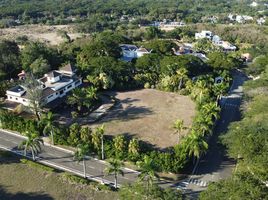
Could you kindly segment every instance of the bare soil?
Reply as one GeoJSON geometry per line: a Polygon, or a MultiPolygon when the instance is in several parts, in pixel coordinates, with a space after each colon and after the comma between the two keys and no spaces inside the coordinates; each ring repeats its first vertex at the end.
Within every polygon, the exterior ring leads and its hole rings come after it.
{"type": "Polygon", "coordinates": [[[12,28],[8,28],[0,29],[0,38],[15,40],[18,36],[27,36],[30,40],[43,42],[47,43],[51,45],[57,45],[65,41],[63,39],[58,33],[58,31],[62,30],[67,32],[71,39],[75,39],[80,38],[85,34],[75,32],[74,26],[72,25],[56,25],[52,26],[44,25],[22,25],[24,26],[19,26],[12,28]]]}
{"type": "MultiPolygon", "coordinates": [[[[189,97],[180,95],[178,94],[165,92],[152,89],[143,89],[141,90],[122,92],[118,92],[114,93],[115,97],[118,101],[114,108],[107,113],[107,114],[97,125],[104,123],[106,128],[106,134],[113,135],[123,134],[128,137],[135,137],[152,145],[157,148],[166,148],[175,145],[178,141],[178,135],[174,134],[174,130],[172,126],[175,120],[182,119],[186,127],[190,127],[192,123],[192,120],[195,115],[195,104],[189,97]]],[[[184,134],[188,133],[186,129],[183,133],[184,134]]]]}

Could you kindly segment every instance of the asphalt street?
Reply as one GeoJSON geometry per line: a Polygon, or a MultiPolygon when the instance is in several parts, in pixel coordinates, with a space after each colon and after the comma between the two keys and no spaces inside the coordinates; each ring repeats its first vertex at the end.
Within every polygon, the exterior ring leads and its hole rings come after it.
{"type": "MultiPolygon", "coordinates": [[[[71,172],[81,176],[83,176],[83,167],[82,162],[78,163],[79,162],[74,161],[72,152],[67,150],[63,150],[53,146],[43,145],[41,153],[38,154],[37,161],[44,164],[57,168],[61,170],[71,172]]],[[[113,184],[114,180],[114,175],[106,175],[103,170],[109,165],[103,161],[91,158],[86,160],[86,174],[89,179],[108,184],[113,184]]],[[[18,154],[23,154],[22,150],[18,150],[18,146],[24,139],[23,137],[12,134],[2,130],[0,130],[0,148],[8,150],[18,154]]],[[[124,176],[118,175],[118,184],[125,184],[133,182],[137,179],[138,172],[124,168],[124,176]]],[[[27,156],[31,157],[31,153],[27,156]]]]}
{"type": "Polygon", "coordinates": [[[185,193],[188,194],[191,199],[196,199],[200,191],[204,191],[210,182],[214,182],[230,177],[235,165],[235,161],[231,159],[227,156],[226,149],[220,143],[219,136],[223,134],[227,131],[229,126],[231,122],[238,121],[241,119],[240,107],[243,93],[243,89],[242,85],[247,78],[244,74],[239,71],[235,71],[233,75],[233,83],[231,88],[229,94],[222,99],[221,106],[221,110],[220,119],[218,120],[214,129],[213,134],[209,141],[209,147],[208,151],[204,157],[200,161],[193,175],[191,175],[186,181],[185,179],[183,185],[185,193]]]}

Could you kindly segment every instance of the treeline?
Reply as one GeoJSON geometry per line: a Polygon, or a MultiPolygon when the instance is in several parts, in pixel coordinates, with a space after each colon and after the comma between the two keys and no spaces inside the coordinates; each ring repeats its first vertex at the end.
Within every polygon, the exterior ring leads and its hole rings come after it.
{"type": "Polygon", "coordinates": [[[258,8],[249,7],[250,1],[231,1],[209,0],[200,2],[193,0],[188,1],[180,0],[156,1],[152,0],[124,1],[112,0],[108,1],[102,0],[97,1],[87,0],[76,1],[68,0],[63,2],[59,0],[54,1],[50,0],[41,1],[35,0],[25,1],[13,0],[11,1],[2,1],[0,9],[0,17],[5,20],[12,25],[12,22],[7,20],[13,19],[20,20],[20,23],[26,24],[30,23],[57,24],[63,24],[72,23],[73,21],[80,22],[86,22],[86,26],[91,27],[96,29],[111,28],[115,27],[125,19],[121,16],[127,16],[128,20],[132,21],[132,17],[135,17],[134,23],[136,22],[140,24],[149,23],[150,21],[167,19],[174,20],[183,20],[189,23],[201,22],[202,16],[207,16],[216,15],[220,13],[234,13],[256,15],[258,8]]]}

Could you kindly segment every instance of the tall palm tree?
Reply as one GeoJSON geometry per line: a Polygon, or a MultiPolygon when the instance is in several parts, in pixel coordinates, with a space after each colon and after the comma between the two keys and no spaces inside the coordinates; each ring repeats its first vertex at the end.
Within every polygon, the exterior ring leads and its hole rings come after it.
{"type": "Polygon", "coordinates": [[[101,150],[102,160],[104,160],[104,134],[105,128],[104,130],[104,125],[97,127],[95,133],[96,131],[96,135],[98,135],[101,141],[101,150]]]}
{"type": "Polygon", "coordinates": [[[146,154],[143,161],[138,163],[138,165],[141,170],[139,176],[139,180],[144,181],[146,181],[147,185],[147,190],[149,191],[150,188],[153,184],[154,180],[158,179],[158,176],[155,171],[155,168],[153,160],[148,156],[146,154]]]}
{"type": "Polygon", "coordinates": [[[99,152],[101,144],[101,139],[100,134],[96,131],[94,131],[91,136],[92,136],[91,141],[92,139],[92,143],[96,151],[97,150],[99,152]]]}
{"type": "Polygon", "coordinates": [[[192,95],[194,99],[198,100],[199,104],[201,104],[203,100],[204,95],[208,93],[209,92],[208,87],[209,87],[205,80],[198,80],[194,85],[192,88],[192,90],[191,95],[192,95]]]}
{"type": "Polygon", "coordinates": [[[194,160],[193,158],[194,163],[196,159],[200,158],[201,155],[207,151],[208,147],[208,146],[207,142],[203,139],[202,135],[195,133],[197,132],[192,131],[192,133],[186,138],[185,145],[185,149],[188,153],[189,156],[193,156],[194,160]]]}
{"type": "Polygon", "coordinates": [[[134,155],[138,155],[139,153],[139,140],[135,138],[132,138],[134,139],[130,140],[128,147],[128,153],[134,155]]]}
{"type": "Polygon", "coordinates": [[[173,127],[174,131],[175,130],[174,134],[178,134],[179,136],[179,140],[180,142],[181,132],[187,128],[187,127],[184,126],[184,121],[180,119],[178,119],[174,122],[173,127]]]}
{"type": "Polygon", "coordinates": [[[44,130],[43,128],[43,133],[45,134],[49,133],[51,135],[52,145],[54,145],[54,135],[56,128],[57,130],[57,125],[54,120],[55,120],[55,116],[52,112],[48,112],[47,115],[44,116],[42,120],[42,123],[46,124],[45,125],[44,130]]]}
{"type": "Polygon", "coordinates": [[[73,105],[77,105],[77,110],[80,111],[81,111],[82,107],[85,103],[84,99],[85,97],[85,93],[83,89],[81,88],[76,88],[72,90],[72,94],[68,96],[67,100],[68,104],[73,105]]]}
{"type": "Polygon", "coordinates": [[[89,147],[86,143],[86,145],[80,144],[77,147],[77,149],[74,155],[74,161],[75,159],[78,163],[82,161],[83,161],[83,166],[84,178],[86,178],[86,165],[85,158],[87,154],[88,156],[89,152],[89,147]]]}
{"type": "Polygon", "coordinates": [[[27,154],[27,151],[31,151],[32,157],[32,158],[35,162],[35,157],[40,151],[41,153],[41,145],[45,144],[44,143],[42,139],[35,133],[32,133],[26,132],[27,139],[26,139],[19,144],[19,149],[24,149],[24,156],[28,155],[27,154]]]}
{"type": "Polygon", "coordinates": [[[124,175],[124,171],[122,170],[123,164],[120,160],[114,159],[113,159],[109,161],[109,165],[105,170],[105,172],[107,175],[114,174],[114,185],[116,189],[117,187],[117,182],[118,176],[120,173],[123,177],[124,175]]]}
{"type": "Polygon", "coordinates": [[[181,90],[181,87],[182,89],[184,79],[188,78],[187,73],[188,75],[188,70],[187,69],[183,67],[184,68],[181,68],[176,71],[176,75],[179,79],[180,80],[179,83],[178,89],[181,90]]]}

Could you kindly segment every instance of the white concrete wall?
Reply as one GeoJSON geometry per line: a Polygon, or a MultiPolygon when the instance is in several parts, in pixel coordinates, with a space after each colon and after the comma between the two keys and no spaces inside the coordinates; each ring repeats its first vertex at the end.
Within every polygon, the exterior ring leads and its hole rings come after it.
{"type": "Polygon", "coordinates": [[[29,100],[26,99],[21,97],[11,95],[7,95],[7,100],[14,102],[20,103],[26,106],[30,105],[29,104],[29,100]]]}

